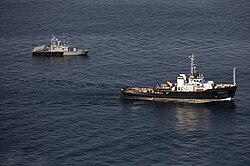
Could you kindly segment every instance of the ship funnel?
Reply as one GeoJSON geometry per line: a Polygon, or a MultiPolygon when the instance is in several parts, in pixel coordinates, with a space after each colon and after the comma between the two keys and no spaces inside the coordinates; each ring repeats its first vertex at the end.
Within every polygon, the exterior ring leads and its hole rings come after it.
{"type": "Polygon", "coordinates": [[[234,67],[233,70],[233,80],[235,86],[236,84],[236,67],[234,67]]]}

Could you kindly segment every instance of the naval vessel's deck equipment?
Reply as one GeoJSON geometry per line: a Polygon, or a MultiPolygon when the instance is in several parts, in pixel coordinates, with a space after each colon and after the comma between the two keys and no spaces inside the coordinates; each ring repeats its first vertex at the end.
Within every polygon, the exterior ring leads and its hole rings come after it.
{"type": "Polygon", "coordinates": [[[86,49],[73,48],[66,44],[65,42],[63,43],[54,35],[52,35],[51,41],[51,45],[43,45],[35,47],[32,50],[32,55],[35,56],[83,56],[88,54],[88,50],[86,49]]]}

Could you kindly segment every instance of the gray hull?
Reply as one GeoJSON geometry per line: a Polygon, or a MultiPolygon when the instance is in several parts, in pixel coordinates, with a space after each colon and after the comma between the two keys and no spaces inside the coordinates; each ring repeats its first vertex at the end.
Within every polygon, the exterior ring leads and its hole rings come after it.
{"type": "Polygon", "coordinates": [[[74,51],[70,52],[32,52],[32,56],[37,56],[52,57],[56,57],[71,56],[87,56],[88,54],[88,52],[87,51],[81,52],[74,51]]]}
{"type": "Polygon", "coordinates": [[[37,56],[52,57],[63,57],[63,52],[32,52],[32,56],[37,56]]]}

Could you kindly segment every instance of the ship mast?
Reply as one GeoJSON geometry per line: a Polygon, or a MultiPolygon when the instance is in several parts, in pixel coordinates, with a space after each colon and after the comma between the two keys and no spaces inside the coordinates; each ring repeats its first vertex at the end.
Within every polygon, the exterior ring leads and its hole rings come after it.
{"type": "Polygon", "coordinates": [[[65,41],[65,37],[63,32],[63,45],[67,45],[65,44],[66,42],[65,41]]]}
{"type": "Polygon", "coordinates": [[[58,44],[58,40],[55,35],[52,34],[51,42],[51,46],[56,46],[58,44]]]}
{"type": "Polygon", "coordinates": [[[234,85],[236,85],[236,67],[234,67],[233,70],[233,77],[234,85]]]}
{"type": "Polygon", "coordinates": [[[195,63],[194,65],[195,58],[193,54],[190,56],[189,57],[191,61],[190,72],[190,78],[194,78],[195,70],[195,63]]]}

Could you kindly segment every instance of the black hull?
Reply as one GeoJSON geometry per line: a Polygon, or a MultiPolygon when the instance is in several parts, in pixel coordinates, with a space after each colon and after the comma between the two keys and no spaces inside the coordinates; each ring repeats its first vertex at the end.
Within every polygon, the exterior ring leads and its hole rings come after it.
{"type": "Polygon", "coordinates": [[[37,56],[52,57],[63,57],[63,52],[32,52],[32,56],[37,56]]]}
{"type": "Polygon", "coordinates": [[[64,55],[64,52],[32,52],[32,56],[36,56],[51,57],[56,57],[71,56],[87,56],[88,52],[83,53],[79,54],[68,54],[64,55]]]}
{"type": "Polygon", "coordinates": [[[183,100],[192,101],[196,100],[203,101],[201,100],[208,101],[219,101],[230,100],[234,98],[235,92],[237,88],[236,86],[232,87],[231,87],[216,89],[207,90],[202,92],[187,92],[169,91],[162,94],[153,93],[149,92],[144,92],[134,91],[129,88],[124,88],[123,87],[122,92],[125,96],[129,96],[134,98],[152,100],[183,100]]]}

